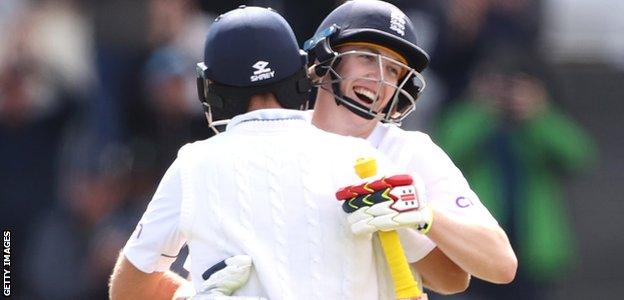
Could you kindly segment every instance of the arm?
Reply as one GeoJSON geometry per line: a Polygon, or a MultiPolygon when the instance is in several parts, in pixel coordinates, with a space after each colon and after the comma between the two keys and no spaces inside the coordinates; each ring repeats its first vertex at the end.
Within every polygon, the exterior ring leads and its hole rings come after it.
{"type": "MultiPolygon", "coordinates": [[[[414,188],[418,205],[416,210],[390,206],[392,202],[372,195],[365,199],[374,205],[367,207],[363,201],[348,201],[357,208],[348,217],[352,231],[356,234],[372,233],[378,230],[386,231],[404,227],[416,229],[420,233],[426,234],[444,255],[432,255],[430,263],[423,263],[418,269],[425,277],[433,289],[437,288],[443,293],[461,291],[467,280],[467,275],[457,271],[457,266],[466,272],[493,283],[507,283],[513,280],[517,267],[517,260],[506,235],[489,213],[470,189],[458,170],[454,167],[441,173],[447,177],[438,176],[433,172],[427,173],[435,178],[442,178],[429,186],[426,194],[423,182],[418,184],[418,176],[414,176],[414,188]],[[444,278],[438,275],[434,269],[436,264],[440,264],[459,275],[455,277],[444,278]],[[426,203],[433,200],[432,206],[426,203]],[[469,197],[457,197],[464,194],[469,197]]],[[[438,157],[440,163],[427,167],[437,170],[449,168],[452,164],[441,151],[431,151],[429,157],[438,157]]],[[[411,191],[400,187],[395,187],[400,191],[411,191]]]]}
{"type": "Polygon", "coordinates": [[[422,259],[416,262],[412,263],[412,266],[418,270],[422,277],[423,285],[432,290],[438,293],[448,295],[463,292],[468,288],[470,280],[470,275],[450,259],[446,254],[436,247],[422,259]]]}
{"type": "Polygon", "coordinates": [[[162,299],[171,300],[176,290],[187,281],[171,271],[161,272],[144,273],[138,269],[122,254],[120,254],[111,277],[109,287],[109,291],[110,299],[162,299]]]}
{"type": "Polygon", "coordinates": [[[180,216],[180,202],[181,188],[178,164],[176,160],[165,174],[157,190],[135,230],[128,240],[122,252],[119,256],[111,277],[109,289],[111,299],[171,299],[174,293],[185,280],[168,270],[186,240],[178,227],[180,216]]]}
{"type": "Polygon", "coordinates": [[[517,258],[504,231],[499,227],[467,222],[447,216],[442,212],[434,209],[434,223],[427,235],[448,257],[460,267],[469,273],[484,280],[494,283],[502,284],[511,282],[515,276],[517,268],[517,258]]]}

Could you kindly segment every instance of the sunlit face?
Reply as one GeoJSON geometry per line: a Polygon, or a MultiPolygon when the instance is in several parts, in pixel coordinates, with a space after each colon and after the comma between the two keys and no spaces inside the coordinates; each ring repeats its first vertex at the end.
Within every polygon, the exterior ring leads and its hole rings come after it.
{"type": "Polygon", "coordinates": [[[339,53],[344,53],[337,68],[337,71],[343,79],[340,84],[341,92],[346,96],[357,101],[366,107],[372,107],[373,111],[380,112],[392,98],[395,93],[398,84],[407,71],[406,68],[391,60],[399,62],[405,60],[397,54],[389,50],[371,45],[351,45],[347,44],[338,48],[339,53]],[[380,55],[387,58],[380,59],[380,55]],[[351,51],[359,51],[350,54],[351,51]]]}

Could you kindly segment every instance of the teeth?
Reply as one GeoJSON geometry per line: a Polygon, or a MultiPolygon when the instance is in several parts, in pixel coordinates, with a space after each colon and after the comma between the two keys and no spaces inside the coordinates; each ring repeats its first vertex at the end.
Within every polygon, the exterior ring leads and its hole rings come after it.
{"type": "Polygon", "coordinates": [[[376,100],[376,96],[374,92],[365,88],[359,87],[355,87],[354,90],[356,93],[364,96],[368,98],[371,102],[376,100]]]}

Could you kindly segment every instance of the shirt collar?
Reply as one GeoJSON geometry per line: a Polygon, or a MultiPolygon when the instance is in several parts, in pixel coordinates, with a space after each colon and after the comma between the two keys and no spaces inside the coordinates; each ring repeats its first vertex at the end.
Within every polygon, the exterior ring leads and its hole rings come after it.
{"type": "Polygon", "coordinates": [[[394,125],[387,124],[380,122],[378,122],[375,127],[371,133],[367,138],[369,142],[373,147],[378,148],[383,138],[391,126],[396,126],[394,125]]]}
{"type": "Polygon", "coordinates": [[[259,109],[240,115],[236,116],[227,124],[226,131],[231,129],[237,126],[242,123],[252,121],[269,121],[292,120],[299,120],[306,121],[308,117],[306,116],[306,112],[297,110],[285,109],[259,109]]]}

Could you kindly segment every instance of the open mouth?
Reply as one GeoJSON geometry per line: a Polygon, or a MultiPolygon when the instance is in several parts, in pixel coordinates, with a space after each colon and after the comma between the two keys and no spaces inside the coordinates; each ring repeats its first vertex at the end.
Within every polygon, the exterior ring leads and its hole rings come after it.
{"type": "Polygon", "coordinates": [[[361,87],[354,87],[353,90],[355,94],[358,98],[359,99],[366,104],[373,104],[377,98],[377,97],[376,93],[368,89],[361,87]]]}

